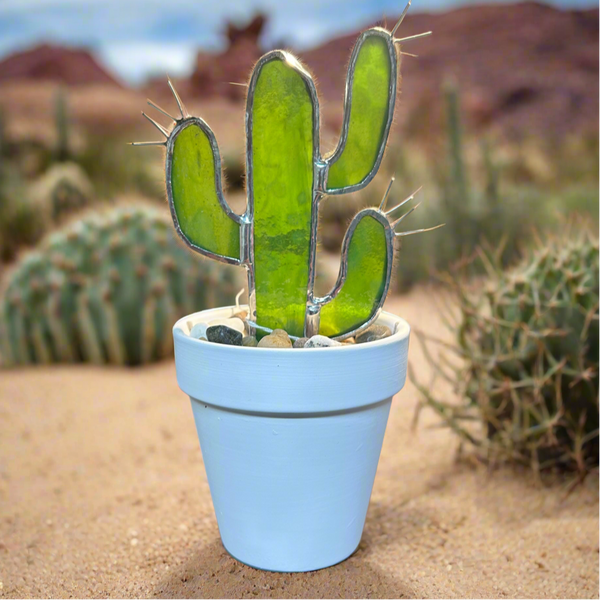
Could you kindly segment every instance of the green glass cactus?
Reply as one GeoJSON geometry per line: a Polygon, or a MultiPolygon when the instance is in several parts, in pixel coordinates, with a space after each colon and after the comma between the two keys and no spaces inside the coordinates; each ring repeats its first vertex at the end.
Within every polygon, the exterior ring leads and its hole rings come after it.
{"type": "Polygon", "coordinates": [[[142,142],[138,145],[166,145],[166,182],[170,206],[176,229],[190,247],[198,252],[224,262],[245,267],[248,271],[250,320],[267,329],[285,329],[290,335],[309,336],[319,333],[342,339],[369,325],[378,316],[390,286],[395,236],[414,232],[395,233],[389,217],[397,207],[384,213],[385,198],[379,208],[361,210],[353,219],[343,241],[340,274],[334,289],[325,297],[315,297],[314,290],[319,202],[328,194],[343,194],[362,189],[373,179],[381,163],[393,119],[398,77],[398,43],[426,34],[400,40],[393,37],[409,6],[391,33],[377,26],[361,34],[353,51],[347,75],[342,135],[334,152],[321,156],[318,97],[312,77],[293,55],[277,49],[264,55],[254,67],[248,86],[246,113],[246,166],[247,208],[243,215],[234,214],[223,197],[220,154],[214,134],[203,120],[189,115],[169,80],[182,117],[175,118],[153,103],[148,103],[175,122],[171,132],[143,113],[167,138],[166,142],[142,142]]]}
{"type": "Polygon", "coordinates": [[[6,278],[0,297],[0,362],[5,366],[36,363],[83,362],[135,365],[161,359],[172,354],[171,328],[174,320],[200,307],[211,308],[228,300],[235,292],[232,271],[219,268],[190,254],[177,239],[167,218],[152,208],[132,206],[103,213],[94,213],[48,236],[36,250],[26,255],[6,278]]]}

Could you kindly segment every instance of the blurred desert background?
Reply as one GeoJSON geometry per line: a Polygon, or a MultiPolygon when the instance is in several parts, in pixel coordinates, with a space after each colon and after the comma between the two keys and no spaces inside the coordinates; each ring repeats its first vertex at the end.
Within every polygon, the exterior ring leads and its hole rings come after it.
{"type": "MultiPolygon", "coordinates": [[[[360,208],[378,204],[393,173],[397,178],[391,199],[405,198],[422,184],[422,207],[414,216],[413,224],[461,221],[468,235],[452,240],[456,227],[440,241],[431,235],[407,239],[395,282],[396,291],[405,291],[415,283],[429,279],[431,272],[469,254],[483,237],[494,243],[507,234],[510,249],[532,231],[556,228],[564,216],[577,212],[598,222],[598,14],[596,9],[565,10],[538,3],[472,5],[429,14],[413,8],[401,27],[405,36],[433,29],[434,36],[406,44],[403,49],[419,57],[403,56],[396,117],[384,163],[374,183],[359,193],[329,199],[322,209],[321,241],[324,252],[338,252],[349,218],[360,208]]],[[[60,182],[73,188],[75,206],[119,202],[135,195],[165,207],[164,160],[159,148],[128,148],[127,142],[156,139],[156,132],[139,114],[147,109],[160,121],[161,115],[146,106],[147,97],[173,114],[177,110],[163,73],[148,72],[148,77],[135,85],[115,73],[90,49],[45,42],[9,55],[0,62],[0,90],[2,173],[1,184],[4,212],[15,213],[9,204],[25,197],[51,195],[60,182]]],[[[277,45],[295,52],[316,78],[322,114],[321,146],[324,154],[335,147],[341,126],[347,61],[359,31],[371,25],[393,25],[394,13],[311,48],[297,50],[284,41],[272,45],[261,42],[270,25],[267,14],[258,14],[245,22],[223,22],[219,31],[223,51],[197,50],[188,77],[170,76],[190,112],[205,119],[216,133],[228,183],[228,200],[238,212],[244,207],[244,86],[253,65],[263,52],[277,45]]],[[[11,261],[24,244],[36,242],[50,224],[11,215],[3,217],[2,252],[5,261],[11,261]]]]}
{"type": "MultiPolygon", "coordinates": [[[[0,316],[0,434],[0,597],[598,597],[598,303],[597,263],[576,259],[572,280],[580,276],[573,298],[585,297],[585,325],[561,403],[568,404],[568,392],[585,383],[587,408],[576,413],[575,436],[566,442],[554,428],[570,409],[540,419],[569,456],[541,469],[536,452],[539,437],[522,452],[511,449],[493,468],[451,427],[440,427],[442,409],[411,380],[394,401],[361,547],[347,562],[309,575],[258,572],[231,559],[221,545],[188,399],[177,389],[170,339],[171,322],[186,312],[231,303],[244,282],[242,271],[190,258],[176,240],[169,242],[170,276],[156,269],[155,233],[170,219],[165,194],[163,148],[133,147],[128,142],[160,139],[160,134],[139,114],[142,109],[170,129],[169,120],[146,105],[148,97],[172,115],[178,110],[167,84],[167,73],[191,114],[203,117],[217,136],[227,182],[226,198],[237,213],[244,211],[244,85],[257,58],[274,47],[293,51],[314,76],[320,97],[322,153],[335,148],[341,127],[347,62],[359,32],[373,25],[392,28],[403,7],[389,4],[285,3],[219,7],[217,18],[208,2],[172,4],[168,16],[149,3],[153,36],[134,47],[118,44],[139,33],[133,23],[142,3],[121,2],[125,21],[114,25],[120,36],[107,52],[100,42],[119,10],[101,12],[98,2],[31,1],[0,4],[0,316]],[[105,282],[115,278],[103,263],[79,273],[78,237],[86,220],[128,209],[140,210],[153,280],[136,291],[139,306],[164,306],[150,352],[140,348],[140,332],[121,333],[128,360],[111,346],[111,332],[99,334],[94,344],[73,334],[73,346],[55,343],[54,313],[66,296],[85,288],[87,303],[67,305],[92,328],[99,322],[93,303],[106,301],[105,282]],[[412,427],[417,406],[422,406],[417,427],[412,427]],[[171,293],[177,302],[160,304],[171,293]]],[[[464,307],[440,281],[460,278],[466,285],[495,284],[548,239],[585,238],[597,257],[599,199],[598,94],[598,6],[526,2],[452,5],[414,3],[400,29],[404,37],[432,29],[433,36],[402,45],[401,75],[395,121],[381,169],[372,183],[361,192],[325,199],[321,212],[318,287],[325,293],[337,278],[340,246],[349,221],[360,208],[378,205],[392,176],[396,177],[389,204],[394,205],[420,187],[421,207],[410,218],[410,229],[446,223],[442,230],[403,239],[386,308],[407,319],[413,328],[454,348],[462,343],[440,313],[440,304],[462,316],[464,307]],[[495,274],[477,257],[500,248],[495,274]]],[[[458,383],[434,377],[431,355],[413,338],[410,353],[411,371],[446,401],[460,404],[468,395],[458,383]]],[[[110,262],[115,242],[130,256],[120,215],[104,227],[112,241],[96,252],[110,262]]],[[[132,314],[116,315],[116,329],[132,314]]]]}

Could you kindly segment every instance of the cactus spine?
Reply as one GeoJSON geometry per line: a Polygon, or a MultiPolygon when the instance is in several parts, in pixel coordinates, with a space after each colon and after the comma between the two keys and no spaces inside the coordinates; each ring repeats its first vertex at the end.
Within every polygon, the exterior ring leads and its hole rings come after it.
{"type": "MultiPolygon", "coordinates": [[[[215,135],[202,119],[190,116],[171,85],[181,115],[171,132],[146,116],[168,141],[139,143],[167,146],[166,168],[167,190],[176,229],[191,248],[216,260],[245,267],[248,271],[250,318],[269,329],[282,328],[294,336],[321,334],[344,338],[365,327],[377,317],[389,288],[393,260],[394,226],[382,208],[362,210],[355,216],[344,238],[339,279],[331,293],[320,299],[314,295],[317,232],[319,204],[325,195],[349,193],[364,188],[378,172],[394,115],[398,67],[397,43],[405,41],[393,38],[399,22],[391,33],[379,27],[362,33],[353,51],[347,75],[342,134],[336,150],[328,156],[321,155],[318,98],[312,77],[291,54],[278,50],[267,53],[257,63],[250,78],[246,110],[246,139],[247,207],[243,216],[232,213],[223,196],[221,181],[221,161],[215,135]]],[[[166,116],[167,112],[150,103],[166,116]]]]}
{"type": "Polygon", "coordinates": [[[230,297],[234,292],[230,274],[190,255],[174,236],[169,222],[156,211],[143,207],[124,208],[104,214],[93,214],[47,237],[37,250],[25,256],[8,278],[0,303],[0,347],[4,365],[81,361],[133,365],[153,361],[170,355],[172,350],[171,328],[174,320],[185,314],[223,300],[213,296],[215,288],[230,297]]]}

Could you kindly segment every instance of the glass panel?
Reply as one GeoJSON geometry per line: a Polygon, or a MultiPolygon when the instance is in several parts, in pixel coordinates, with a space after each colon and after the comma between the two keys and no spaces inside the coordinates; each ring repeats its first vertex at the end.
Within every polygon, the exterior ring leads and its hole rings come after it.
{"type": "Polygon", "coordinates": [[[254,199],[254,256],[256,289],[257,319],[258,324],[274,329],[282,328],[292,335],[303,336],[307,294],[313,175],[313,105],[304,80],[288,61],[273,59],[262,67],[254,91],[251,138],[254,199]]]}
{"type": "Polygon", "coordinates": [[[354,232],[349,245],[347,278],[342,288],[336,297],[321,309],[320,334],[332,337],[345,333],[357,328],[370,319],[381,299],[385,288],[387,269],[387,242],[384,225],[372,217],[367,215],[361,219],[354,232]]]}
{"type": "Polygon", "coordinates": [[[355,66],[347,141],[341,156],[330,166],[327,184],[328,191],[359,184],[368,176],[375,164],[382,143],[388,116],[389,102],[389,88],[391,73],[390,56],[386,39],[377,35],[372,35],[365,38],[359,51],[355,66]]]}
{"type": "Polygon", "coordinates": [[[197,125],[191,124],[179,132],[174,144],[172,160],[172,186],[173,202],[181,230],[190,242],[201,248],[222,256],[239,259],[240,255],[239,225],[226,214],[218,200],[215,178],[215,160],[208,135],[197,125]]]}

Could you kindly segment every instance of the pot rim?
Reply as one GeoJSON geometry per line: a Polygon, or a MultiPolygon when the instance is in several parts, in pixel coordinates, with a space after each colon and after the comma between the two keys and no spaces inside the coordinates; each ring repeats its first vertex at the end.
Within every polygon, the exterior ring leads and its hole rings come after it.
{"type": "Polygon", "coordinates": [[[387,338],[362,344],[310,349],[244,347],[212,343],[188,337],[189,324],[210,318],[229,318],[234,307],[224,307],[191,314],[177,321],[173,329],[176,372],[179,388],[197,402],[248,415],[259,414],[266,416],[308,417],[320,414],[353,411],[389,399],[402,389],[406,378],[410,327],[404,320],[389,313],[381,312],[378,321],[395,329],[399,322],[398,331],[387,338]]]}
{"type": "MultiPolygon", "coordinates": [[[[220,313],[210,317],[214,319],[231,317],[239,308],[235,306],[227,306],[208,309],[189,314],[179,319],[173,326],[173,336],[181,341],[188,339],[187,343],[219,346],[235,352],[259,351],[264,353],[275,354],[286,352],[290,348],[274,348],[252,347],[218,344],[190,337],[189,332],[194,325],[202,322],[211,313],[220,313]],[[219,314],[227,310],[231,310],[231,314],[227,316],[219,314]]],[[[301,354],[327,351],[328,353],[335,352],[363,352],[374,347],[378,347],[396,343],[401,339],[408,337],[410,333],[410,326],[404,319],[386,311],[382,311],[372,325],[377,324],[382,320],[393,322],[393,327],[387,324],[392,331],[392,335],[376,341],[359,344],[350,344],[344,343],[340,346],[335,346],[320,348],[294,348],[294,354],[301,354]]],[[[240,305],[239,310],[248,310],[248,305],[240,305]]]]}

